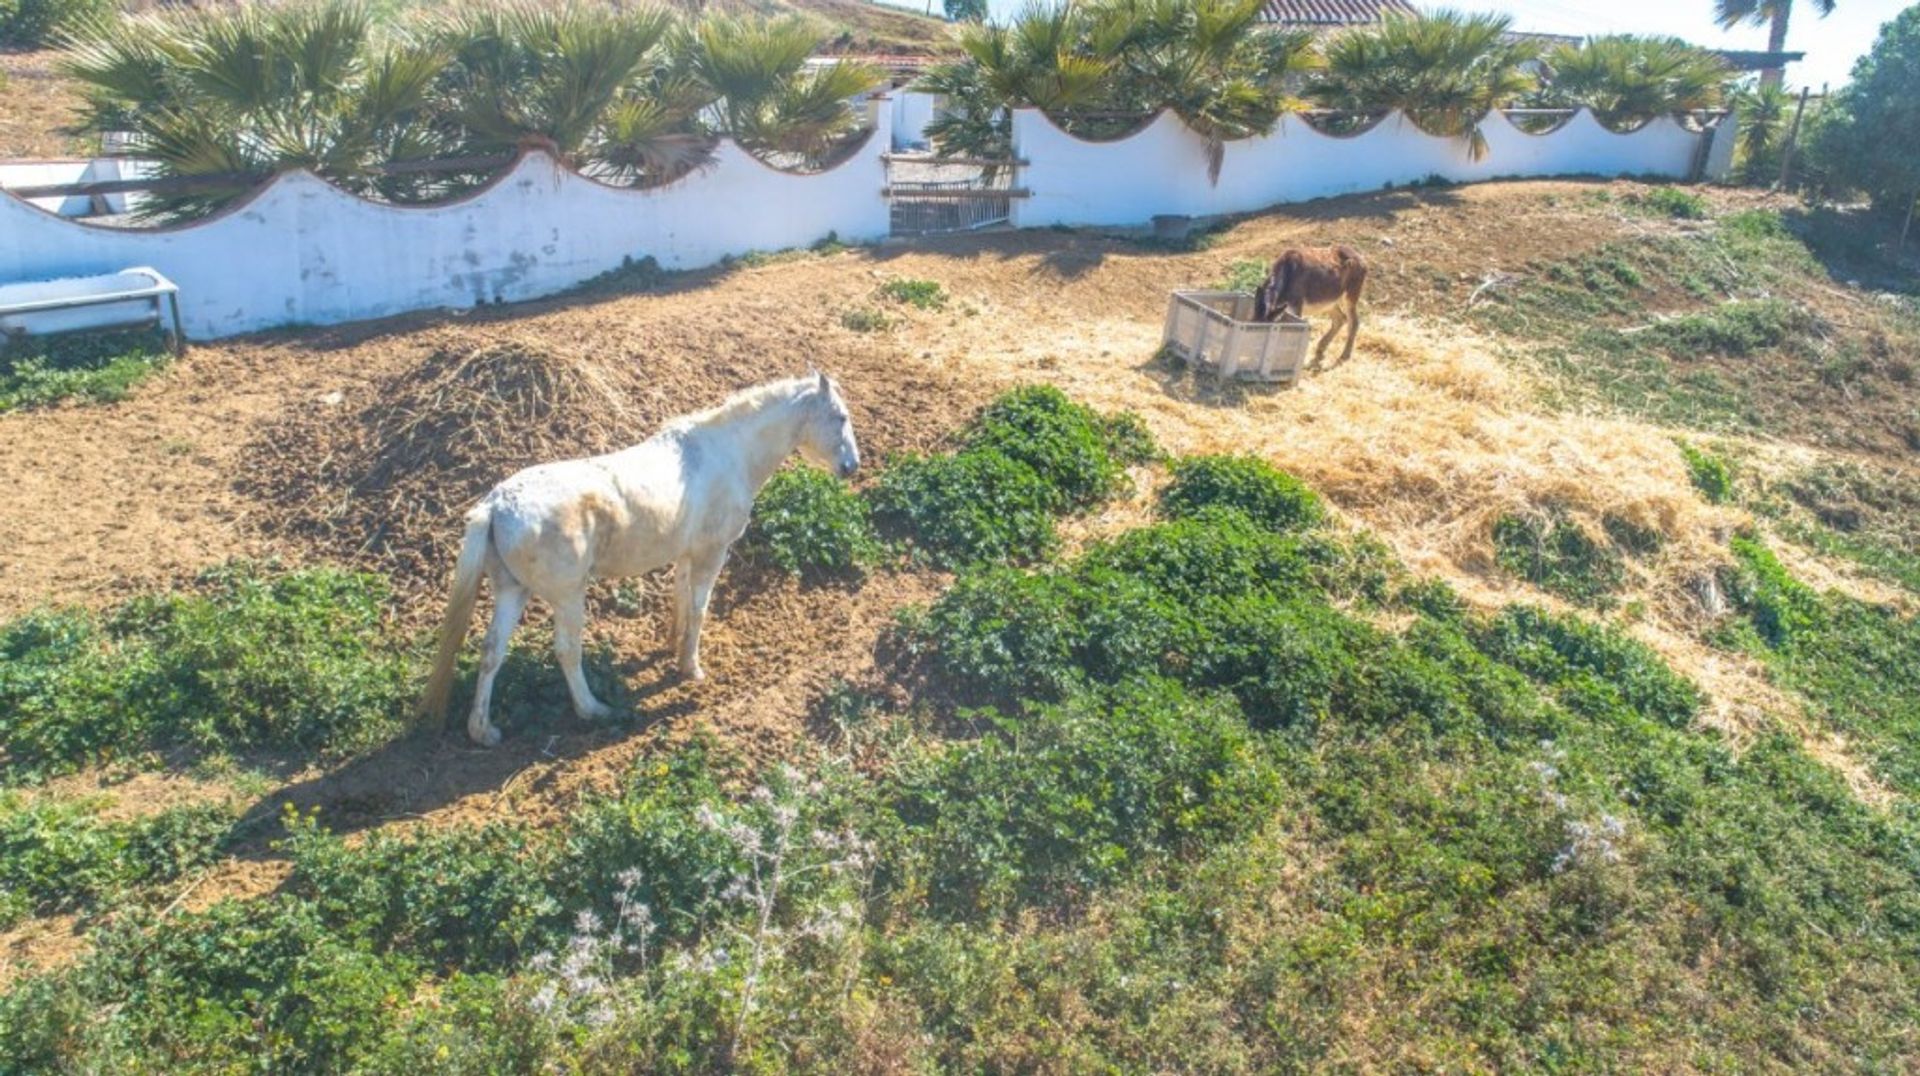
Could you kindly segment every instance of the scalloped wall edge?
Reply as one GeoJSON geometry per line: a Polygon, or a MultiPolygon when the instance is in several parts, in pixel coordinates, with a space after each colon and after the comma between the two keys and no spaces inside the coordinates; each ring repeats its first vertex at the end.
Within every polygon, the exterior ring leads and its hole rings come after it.
{"type": "MultiPolygon", "coordinates": [[[[46,279],[152,265],[178,283],[188,335],[208,339],[295,324],[331,324],[431,309],[540,298],[649,256],[667,269],[695,269],[752,251],[805,246],[831,234],[856,242],[880,240],[890,233],[885,168],[897,109],[880,106],[867,141],[832,169],[806,175],[775,170],[728,139],[716,144],[714,165],[659,188],[614,188],[577,172],[542,150],[529,150],[489,182],[455,200],[415,207],[369,202],[303,170],[281,174],[212,218],[167,228],[125,230],[61,218],[13,197],[0,197],[0,281],[46,279]]],[[[1529,134],[1503,116],[1482,126],[1493,149],[1483,161],[1468,160],[1461,139],[1428,135],[1398,113],[1353,136],[1326,135],[1289,116],[1268,136],[1228,143],[1219,184],[1208,183],[1200,138],[1168,111],[1126,138],[1093,144],[1066,134],[1042,114],[1026,108],[1015,113],[1015,136],[1029,197],[1013,201],[1015,226],[1139,224],[1158,214],[1218,215],[1439,176],[1454,181],[1577,173],[1686,175],[1705,139],[1731,142],[1731,123],[1702,136],[1663,117],[1632,133],[1611,132],[1584,110],[1549,133],[1529,134]]]]}

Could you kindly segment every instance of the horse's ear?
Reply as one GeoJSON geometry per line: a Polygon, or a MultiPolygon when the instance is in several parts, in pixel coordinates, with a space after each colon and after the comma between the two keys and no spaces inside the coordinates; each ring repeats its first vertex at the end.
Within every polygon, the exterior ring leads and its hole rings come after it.
{"type": "Polygon", "coordinates": [[[816,376],[819,391],[824,394],[830,393],[831,389],[831,385],[828,376],[822,371],[815,369],[814,372],[816,376]]]}

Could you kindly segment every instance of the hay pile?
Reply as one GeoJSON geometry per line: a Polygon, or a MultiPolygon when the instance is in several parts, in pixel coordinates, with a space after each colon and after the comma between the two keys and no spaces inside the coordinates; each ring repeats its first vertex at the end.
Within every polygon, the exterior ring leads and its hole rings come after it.
{"type": "Polygon", "coordinates": [[[242,489],[274,507],[265,524],[270,532],[317,545],[328,555],[386,573],[400,589],[440,585],[456,554],[463,510],[500,480],[525,465],[610,451],[641,439],[652,424],[629,403],[635,386],[599,364],[525,338],[501,341],[445,343],[394,376],[373,383],[362,398],[319,400],[292,410],[251,447],[242,489]]]}

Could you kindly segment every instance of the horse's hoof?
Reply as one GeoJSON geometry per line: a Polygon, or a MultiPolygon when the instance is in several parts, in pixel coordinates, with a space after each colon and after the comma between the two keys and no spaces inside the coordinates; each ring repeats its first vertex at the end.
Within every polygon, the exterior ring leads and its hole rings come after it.
{"type": "Polygon", "coordinates": [[[470,729],[470,738],[476,745],[486,748],[498,747],[502,739],[501,731],[496,727],[490,726],[476,733],[470,729]]]}
{"type": "Polygon", "coordinates": [[[610,706],[597,701],[577,709],[577,714],[583,721],[594,722],[606,720],[613,715],[613,710],[610,706]]]}
{"type": "Polygon", "coordinates": [[[706,681],[707,675],[704,670],[698,667],[696,667],[682,671],[682,679],[689,683],[701,683],[706,681]]]}

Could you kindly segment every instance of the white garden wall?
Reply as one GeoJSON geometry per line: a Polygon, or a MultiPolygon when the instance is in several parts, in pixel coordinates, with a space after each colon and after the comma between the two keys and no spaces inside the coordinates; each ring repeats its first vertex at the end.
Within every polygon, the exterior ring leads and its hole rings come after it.
{"type": "Polygon", "coordinates": [[[881,126],[855,158],[824,174],[798,175],[772,170],[730,142],[721,143],[714,166],[662,189],[617,189],[588,180],[541,153],[531,153],[485,189],[459,202],[427,207],[384,206],[346,194],[307,172],[283,174],[243,203],[212,219],[172,229],[123,229],[66,221],[11,198],[0,198],[0,281],[34,280],[152,266],[178,284],[186,333],[204,339],[295,323],[329,324],[422,309],[535,298],[565,289],[631,260],[653,257],[666,269],[699,268],[736,254],[808,245],[834,232],[847,241],[881,240],[889,229],[880,151],[890,144],[883,107],[881,126]]]}
{"type": "Polygon", "coordinates": [[[1629,134],[1614,134],[1583,110],[1552,132],[1535,136],[1519,130],[1501,113],[1490,114],[1482,125],[1489,150],[1479,162],[1471,159],[1464,139],[1430,136],[1397,112],[1363,133],[1348,137],[1324,135],[1293,115],[1285,116],[1270,136],[1228,143],[1217,185],[1208,183],[1204,141],[1170,112],[1163,112],[1137,134],[1111,142],[1087,142],[1063,132],[1038,110],[1019,110],[1013,119],[1016,154],[1027,160],[1019,182],[1032,196],[1014,204],[1015,226],[1142,224],[1158,214],[1202,216],[1253,211],[1270,205],[1382,188],[1439,175],[1458,183],[1502,177],[1582,174],[1688,176],[1701,135],[1663,117],[1629,134]]]}
{"type": "MultiPolygon", "coordinates": [[[[730,142],[721,143],[713,167],[661,189],[611,188],[578,175],[542,153],[531,153],[485,189],[458,202],[428,207],[383,206],[343,193],[308,173],[286,174],[218,217],[172,229],[124,229],[64,220],[57,199],[40,208],[0,196],[0,283],[110,272],[149,265],[177,282],[187,335],[205,339],[296,323],[330,324],[422,309],[534,298],[566,289],[630,260],[653,257],[666,269],[698,268],[738,254],[808,245],[832,233],[848,241],[877,241],[889,232],[884,159],[897,118],[918,130],[934,107],[924,95],[903,95],[904,104],[874,100],[875,131],[854,157],[825,174],[794,175],[769,168],[730,142]]],[[[1288,116],[1270,137],[1229,144],[1218,184],[1207,182],[1203,141],[1167,112],[1125,140],[1089,144],[1065,134],[1038,112],[1020,111],[1013,120],[1021,186],[1033,196],[1014,200],[1015,225],[1135,225],[1159,214],[1214,215],[1415,181],[1437,173],[1453,181],[1566,174],[1687,176],[1703,136],[1663,118],[1632,134],[1613,134],[1584,112],[1550,134],[1528,135],[1497,114],[1485,121],[1488,155],[1472,162],[1461,140],[1429,136],[1398,115],[1351,139],[1324,135],[1288,116]]],[[[78,161],[57,176],[34,174],[14,182],[61,182],[104,175],[68,176],[78,161]]]]}

